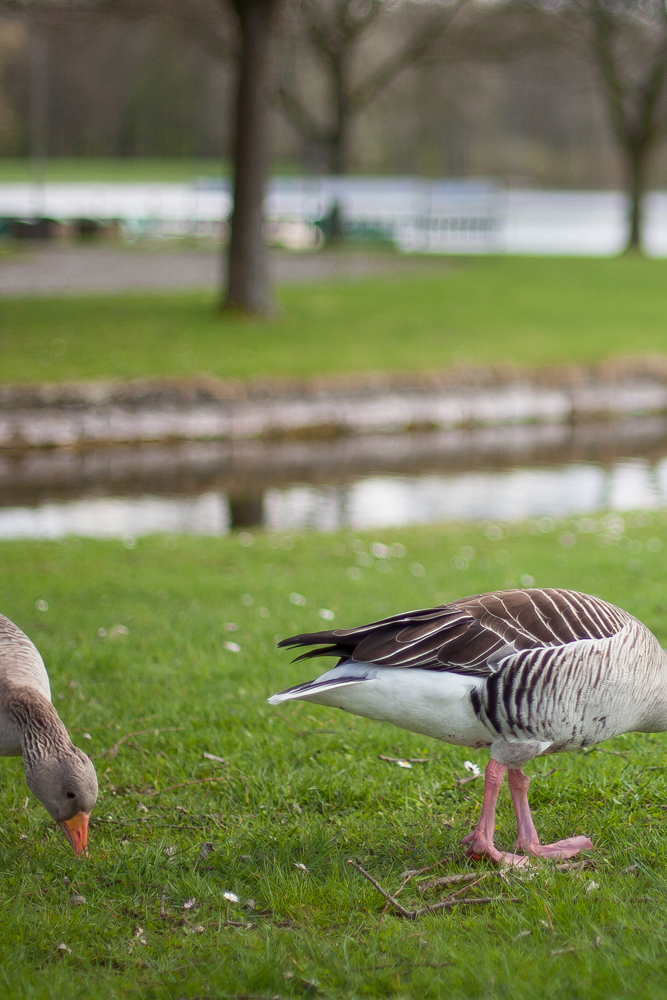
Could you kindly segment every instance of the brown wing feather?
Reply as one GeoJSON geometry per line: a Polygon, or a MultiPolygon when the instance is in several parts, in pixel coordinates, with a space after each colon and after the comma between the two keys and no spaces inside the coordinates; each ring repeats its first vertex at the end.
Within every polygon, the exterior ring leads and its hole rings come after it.
{"type": "Polygon", "coordinates": [[[508,647],[507,652],[559,646],[582,639],[599,639],[613,636],[632,619],[627,613],[601,599],[571,591],[555,589],[526,589],[495,592],[467,597],[436,608],[408,612],[353,629],[340,629],[300,635],[282,641],[279,646],[328,645],[327,651],[314,650],[301,656],[334,655],[355,661],[395,667],[417,667],[487,676],[493,672],[489,660],[508,647]]]}

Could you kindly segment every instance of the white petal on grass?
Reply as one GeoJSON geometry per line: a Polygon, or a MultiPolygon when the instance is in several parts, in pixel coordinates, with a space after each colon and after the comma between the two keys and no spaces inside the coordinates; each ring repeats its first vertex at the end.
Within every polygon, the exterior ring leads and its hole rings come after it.
{"type": "Polygon", "coordinates": [[[409,760],[400,759],[396,762],[399,767],[410,769],[412,768],[412,764],[409,760]]]}
{"type": "Polygon", "coordinates": [[[190,910],[194,908],[196,904],[196,898],[193,897],[187,900],[183,903],[183,910],[190,910]]]}
{"type": "Polygon", "coordinates": [[[293,863],[295,867],[301,870],[306,873],[308,873],[308,869],[307,868],[303,863],[293,863]]]}
{"type": "Polygon", "coordinates": [[[85,731],[82,735],[84,739],[90,740],[92,739],[92,735],[90,733],[86,732],[85,731]]]}
{"type": "Polygon", "coordinates": [[[586,885],[585,892],[588,894],[598,889],[599,889],[599,884],[592,880],[586,885]]]}
{"type": "Polygon", "coordinates": [[[480,776],[481,771],[479,766],[473,762],[466,760],[464,763],[464,768],[471,773],[476,777],[480,776]]]}
{"type": "Polygon", "coordinates": [[[227,891],[222,894],[224,899],[229,902],[234,903],[239,903],[239,897],[234,893],[230,891],[227,891]]]}
{"type": "Polygon", "coordinates": [[[57,946],[55,950],[62,953],[71,954],[72,952],[71,948],[68,947],[65,942],[60,942],[57,946]]]}
{"type": "Polygon", "coordinates": [[[329,609],[323,608],[319,610],[319,617],[325,620],[330,621],[335,619],[335,613],[329,609]]]}
{"type": "Polygon", "coordinates": [[[116,624],[110,629],[108,634],[109,638],[115,638],[122,635],[129,635],[129,629],[124,625],[120,624],[116,624]]]}
{"type": "Polygon", "coordinates": [[[241,603],[246,606],[251,606],[254,602],[254,597],[249,594],[243,594],[241,597],[241,603]]]}
{"type": "Polygon", "coordinates": [[[40,611],[45,612],[49,610],[49,605],[47,601],[42,599],[40,599],[35,602],[36,609],[40,611]]]}
{"type": "Polygon", "coordinates": [[[205,758],[214,761],[222,763],[226,763],[225,759],[217,755],[206,752],[203,752],[202,755],[205,758]]]}
{"type": "Polygon", "coordinates": [[[300,594],[296,592],[292,592],[289,596],[289,600],[293,605],[298,606],[304,606],[307,604],[307,600],[305,596],[300,594]]]}
{"type": "Polygon", "coordinates": [[[235,623],[231,622],[228,622],[224,624],[224,626],[225,630],[230,631],[237,631],[239,626],[235,623]]]}
{"type": "Polygon", "coordinates": [[[237,653],[241,651],[241,646],[237,643],[228,641],[224,643],[224,648],[232,652],[237,653]]]}
{"type": "Polygon", "coordinates": [[[523,587],[533,587],[535,583],[535,579],[532,575],[528,574],[523,574],[520,578],[520,582],[523,587]]]}

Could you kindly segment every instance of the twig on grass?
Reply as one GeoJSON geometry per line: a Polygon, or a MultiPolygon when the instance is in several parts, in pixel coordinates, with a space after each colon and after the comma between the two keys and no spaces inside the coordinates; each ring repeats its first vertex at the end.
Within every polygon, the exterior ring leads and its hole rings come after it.
{"type": "Polygon", "coordinates": [[[167,828],[171,829],[184,830],[188,829],[192,830],[205,831],[206,826],[195,826],[191,824],[177,824],[153,823],[150,818],[144,818],[121,820],[117,820],[99,817],[93,817],[89,820],[91,824],[102,824],[109,825],[130,826],[136,823],[143,824],[142,829],[147,829],[151,834],[154,829],[163,829],[167,828]]]}
{"type": "Polygon", "coordinates": [[[575,862],[564,862],[555,865],[555,869],[559,871],[576,873],[585,869],[594,869],[596,866],[596,862],[592,859],[588,858],[575,862]]]}
{"type": "Polygon", "coordinates": [[[457,884],[462,882],[467,883],[478,881],[490,877],[499,877],[496,873],[488,872],[480,876],[475,873],[462,873],[445,876],[420,883],[417,886],[420,892],[447,885],[457,884]]]}
{"type": "Polygon", "coordinates": [[[196,779],[172,785],[159,790],[155,790],[145,793],[147,797],[150,796],[155,796],[174,789],[200,783],[208,783],[217,781],[226,780],[226,774],[225,776],[202,778],[204,779],[196,779]]]}
{"type": "Polygon", "coordinates": [[[476,780],[481,776],[477,774],[474,774],[468,777],[460,777],[457,771],[455,769],[454,774],[457,782],[459,786],[463,786],[472,781],[476,780]]]}
{"type": "Polygon", "coordinates": [[[120,747],[124,742],[132,737],[142,735],[158,735],[164,732],[182,731],[183,727],[169,727],[165,729],[152,729],[128,733],[123,736],[111,747],[100,754],[100,759],[111,759],[116,757],[120,747]]]}
{"type": "MultiPolygon", "coordinates": [[[[416,870],[409,870],[403,874],[403,880],[397,891],[394,893],[394,897],[397,897],[411,880],[418,875],[422,874],[441,864],[443,864],[449,860],[449,855],[433,864],[416,870]]],[[[390,904],[388,902],[381,913],[383,917],[386,913],[390,904]]]]}
{"type": "Polygon", "coordinates": [[[377,889],[385,899],[393,905],[401,915],[409,919],[413,918],[412,911],[407,910],[398,900],[381,887],[377,881],[369,874],[352,860],[348,858],[347,863],[353,867],[377,889]]]}
{"type": "Polygon", "coordinates": [[[407,910],[395,897],[390,894],[368,873],[349,858],[347,863],[353,867],[376,888],[385,899],[393,905],[400,915],[407,919],[414,920],[422,916],[444,909],[448,909],[458,905],[486,904],[494,902],[519,902],[519,898],[501,897],[481,897],[466,899],[460,899],[453,896],[434,904],[421,907],[414,910],[407,910]]]}
{"type": "Polygon", "coordinates": [[[429,758],[399,758],[391,757],[380,754],[378,754],[378,759],[388,762],[399,763],[402,761],[412,763],[428,762],[429,758]]]}

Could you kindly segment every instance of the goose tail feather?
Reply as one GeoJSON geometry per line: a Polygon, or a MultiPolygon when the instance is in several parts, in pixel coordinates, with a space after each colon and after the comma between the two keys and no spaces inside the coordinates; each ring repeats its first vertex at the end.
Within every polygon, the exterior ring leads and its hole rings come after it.
{"type": "Polygon", "coordinates": [[[332,689],[361,683],[368,678],[359,676],[349,677],[342,676],[325,680],[318,680],[306,682],[287,689],[268,698],[268,703],[274,705],[291,700],[308,700],[309,695],[320,695],[332,689]]]}

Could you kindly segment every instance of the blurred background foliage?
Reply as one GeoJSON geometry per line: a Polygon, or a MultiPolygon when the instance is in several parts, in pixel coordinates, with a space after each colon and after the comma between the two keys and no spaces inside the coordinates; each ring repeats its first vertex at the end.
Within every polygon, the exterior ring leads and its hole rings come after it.
{"type": "MultiPolygon", "coordinates": [[[[625,164],[614,134],[604,79],[583,40],[575,2],[541,10],[539,4],[504,2],[367,2],[363,0],[293,0],[284,10],[278,33],[275,98],[272,123],[275,160],[286,170],[495,177],[515,186],[604,188],[624,186],[625,164]]],[[[30,148],[30,38],[37,30],[45,44],[48,68],[47,148],[50,157],[146,157],[229,158],[233,122],[235,82],[235,27],[231,9],[215,0],[156,4],[149,0],[106,1],[93,6],[74,3],[75,11],[49,10],[38,15],[19,4],[0,4],[0,157],[26,157],[30,148]]],[[[654,138],[647,185],[660,186],[667,177],[667,147],[662,136],[654,138]]],[[[633,24],[640,62],[650,56],[642,35],[651,19],[633,24]]],[[[638,56],[626,43],[625,64],[632,79],[638,56]]]]}

